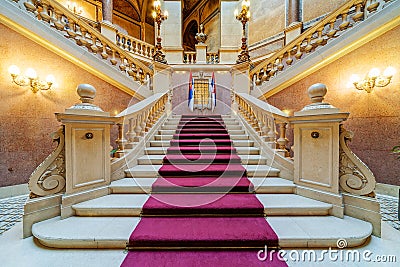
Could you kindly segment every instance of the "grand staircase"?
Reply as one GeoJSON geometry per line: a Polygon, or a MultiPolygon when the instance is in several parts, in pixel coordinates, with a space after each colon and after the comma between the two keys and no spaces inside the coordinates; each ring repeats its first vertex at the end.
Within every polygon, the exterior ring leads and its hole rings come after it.
{"type": "MultiPolygon", "coordinates": [[[[32,235],[43,245],[56,248],[114,248],[125,249],[128,245],[129,249],[181,248],[188,249],[209,247],[222,248],[258,248],[268,245],[282,248],[337,247],[337,241],[345,239],[348,247],[362,245],[371,235],[373,227],[370,223],[349,217],[339,218],[332,215],[332,205],[296,194],[296,187],[291,180],[280,178],[280,170],[272,167],[270,160],[261,156],[260,149],[256,147],[236,115],[226,115],[201,118],[173,115],[165,122],[147,145],[144,156],[138,158],[137,165],[126,169],[124,178],[111,183],[108,195],[73,205],[74,216],[63,219],[59,217],[33,224],[32,235]],[[260,228],[265,229],[269,228],[278,239],[271,243],[264,236],[255,238],[253,234],[260,228]],[[187,241],[171,240],[182,231],[192,231],[189,236],[181,237],[187,241]],[[246,225],[241,220],[259,224],[238,229],[240,225],[246,225]],[[213,234],[204,240],[198,240],[208,230],[213,234]],[[232,230],[231,232],[215,231],[218,227],[232,230]],[[244,245],[239,245],[246,237],[250,237],[244,245]],[[219,239],[214,246],[211,245],[213,238],[219,239]],[[235,222],[236,217],[242,218],[235,222]]],[[[152,257],[147,253],[143,253],[142,257],[152,257]]]]}

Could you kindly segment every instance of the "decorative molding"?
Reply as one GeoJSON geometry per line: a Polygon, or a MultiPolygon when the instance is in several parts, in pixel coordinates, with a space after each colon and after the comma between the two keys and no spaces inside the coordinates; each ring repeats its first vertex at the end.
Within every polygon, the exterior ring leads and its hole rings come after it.
{"type": "Polygon", "coordinates": [[[364,195],[373,197],[375,195],[374,190],[376,185],[376,181],[374,175],[371,170],[367,167],[365,163],[360,160],[350,149],[348,145],[348,141],[351,141],[354,135],[352,131],[347,131],[341,123],[340,128],[340,135],[339,140],[340,144],[339,159],[339,183],[342,190],[349,193],[362,196],[364,195]]]}
{"type": "Polygon", "coordinates": [[[55,140],[58,144],[56,148],[35,170],[30,176],[28,184],[30,192],[30,198],[40,197],[59,193],[65,191],[65,186],[66,182],[65,175],[65,143],[64,128],[62,125],[56,132],[52,133],[53,143],[55,140]]]}

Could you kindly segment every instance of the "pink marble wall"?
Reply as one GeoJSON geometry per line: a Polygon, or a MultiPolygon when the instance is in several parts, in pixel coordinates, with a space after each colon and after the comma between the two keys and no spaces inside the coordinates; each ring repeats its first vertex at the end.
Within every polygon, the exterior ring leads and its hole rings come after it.
{"type": "Polygon", "coordinates": [[[311,102],[306,93],[308,87],[315,83],[321,82],[327,85],[328,91],[326,101],[346,112],[350,112],[350,117],[345,123],[346,128],[354,132],[354,138],[350,145],[353,151],[369,166],[376,176],[377,182],[400,185],[400,162],[390,151],[394,145],[400,145],[400,65],[400,27],[397,27],[318,71],[268,99],[269,103],[282,109],[298,111],[311,102]],[[383,70],[388,66],[392,66],[397,69],[397,73],[393,78],[391,84],[384,88],[376,88],[370,95],[364,91],[355,90],[352,84],[349,84],[351,74],[357,74],[362,77],[374,66],[383,70]]]}
{"type": "MultiPolygon", "coordinates": [[[[178,114],[192,114],[188,107],[188,96],[189,78],[190,72],[184,71],[173,72],[172,82],[173,94],[172,104],[173,108],[173,113],[178,114]]],[[[215,71],[216,89],[217,93],[216,94],[217,103],[216,107],[213,112],[210,110],[204,110],[202,113],[195,109],[193,113],[196,114],[225,114],[230,113],[230,101],[231,75],[229,72],[223,72],[215,71]]],[[[207,77],[212,75],[212,71],[208,72],[204,71],[204,76],[207,77]]],[[[197,75],[197,72],[193,72],[193,75],[197,75]]]]}
{"type": "MultiPolygon", "coordinates": [[[[1,24],[0,25],[0,97],[1,101],[0,110],[0,186],[6,186],[26,183],[33,170],[47,157],[54,147],[51,141],[50,134],[59,128],[60,123],[56,119],[53,113],[63,111],[74,104],[80,102],[76,90],[77,85],[83,83],[92,84],[97,90],[95,104],[114,115],[126,108],[130,101],[137,102],[137,100],[113,86],[39,45],[1,24]],[[12,83],[8,70],[9,66],[14,64],[20,67],[22,73],[29,67],[34,67],[39,77],[45,78],[49,74],[54,74],[57,84],[54,90],[39,92],[35,94],[27,87],[21,87],[12,83]]],[[[117,139],[115,126],[110,140],[117,139]]]]}

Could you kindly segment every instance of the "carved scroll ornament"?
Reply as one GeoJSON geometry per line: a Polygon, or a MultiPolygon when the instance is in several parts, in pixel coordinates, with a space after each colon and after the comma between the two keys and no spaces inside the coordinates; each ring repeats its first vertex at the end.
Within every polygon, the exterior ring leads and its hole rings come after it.
{"type": "Polygon", "coordinates": [[[55,140],[58,144],[56,148],[35,170],[31,175],[29,179],[28,185],[30,190],[30,198],[45,196],[62,192],[65,190],[65,166],[64,131],[64,127],[60,127],[61,128],[52,134],[53,143],[55,140]]]}
{"type": "Polygon", "coordinates": [[[357,195],[365,195],[374,196],[373,192],[376,185],[376,181],[374,175],[370,169],[352,152],[348,146],[347,142],[352,140],[354,134],[350,131],[348,131],[340,124],[340,158],[339,177],[339,181],[341,189],[346,192],[357,195]]]}

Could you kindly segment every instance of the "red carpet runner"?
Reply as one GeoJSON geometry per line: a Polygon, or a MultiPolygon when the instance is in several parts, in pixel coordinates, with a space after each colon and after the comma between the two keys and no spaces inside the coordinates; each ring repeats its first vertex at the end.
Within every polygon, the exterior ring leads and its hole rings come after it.
{"type": "Polygon", "coordinates": [[[254,188],[247,176],[220,115],[204,117],[182,116],[181,120],[159,171],[160,177],[152,186],[152,194],[143,207],[141,220],[129,238],[128,246],[129,252],[122,265],[123,267],[134,266],[272,266],[288,266],[283,262],[279,261],[276,253],[263,262],[258,259],[257,252],[266,245],[270,248],[278,246],[278,237],[263,217],[264,207],[253,193],[254,188]]]}

